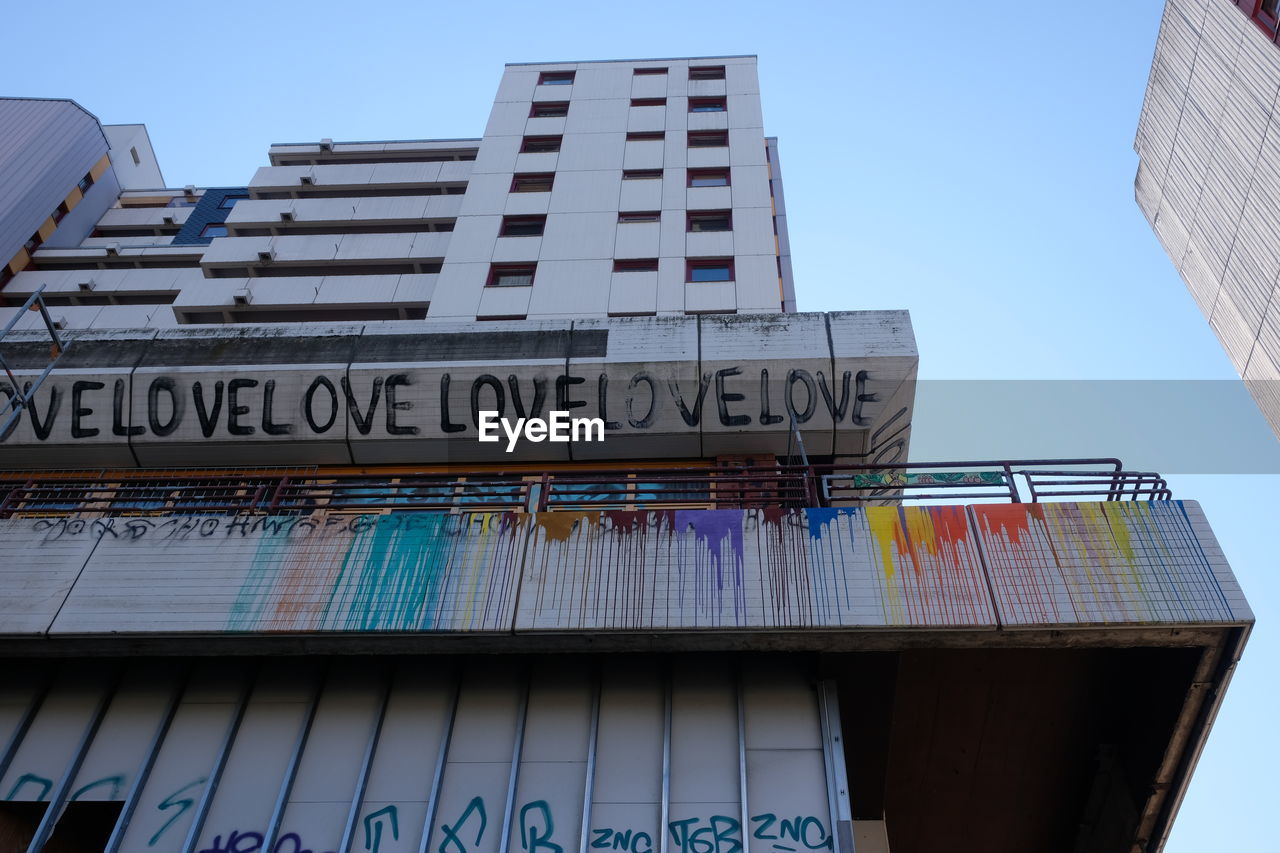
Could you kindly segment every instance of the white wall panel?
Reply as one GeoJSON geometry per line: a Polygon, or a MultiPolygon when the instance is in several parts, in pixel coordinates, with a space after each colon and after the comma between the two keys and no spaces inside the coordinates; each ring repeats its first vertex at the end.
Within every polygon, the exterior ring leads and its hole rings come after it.
{"type": "Polygon", "coordinates": [[[530,105],[526,99],[518,101],[495,101],[484,134],[486,139],[497,136],[518,136],[524,133],[526,124],[529,120],[530,105]]]}
{"type": "Polygon", "coordinates": [[[500,82],[495,100],[497,102],[516,101],[527,102],[533,97],[534,91],[537,87],[538,72],[527,68],[513,68],[509,67],[505,69],[500,82]]]}
{"type": "Polygon", "coordinates": [[[573,86],[575,100],[600,99],[613,99],[629,97],[632,89],[632,69],[628,66],[612,63],[585,63],[578,66],[573,86]]]}
{"type": "Polygon", "coordinates": [[[735,166],[750,165],[763,165],[767,164],[766,150],[764,141],[759,132],[753,129],[730,129],[729,133],[731,165],[735,166]]]}
{"type": "MultiPolygon", "coordinates": [[[[617,223],[613,256],[617,258],[659,258],[661,223],[657,222],[645,222],[643,223],[617,223]]],[[[676,212],[669,211],[667,215],[672,215],[676,212]]]]}
{"type": "Polygon", "coordinates": [[[547,218],[541,246],[541,258],[545,260],[577,260],[607,258],[613,257],[614,239],[617,227],[617,213],[576,213],[550,214],[547,218]]]}
{"type": "Polygon", "coordinates": [[[663,180],[651,179],[620,180],[620,188],[618,205],[617,210],[628,211],[656,210],[663,208],[663,180]]]}
{"type": "Polygon", "coordinates": [[[667,124],[666,120],[667,108],[664,104],[654,106],[646,106],[630,107],[627,118],[626,129],[631,132],[640,131],[661,131],[666,129],[667,124]]]}
{"type": "Polygon", "coordinates": [[[656,141],[629,141],[625,143],[625,155],[623,161],[623,168],[631,170],[659,169],[663,167],[665,144],[661,139],[656,141]]]}
{"type": "Polygon", "coordinates": [[[481,318],[492,317],[525,317],[528,313],[533,287],[521,286],[519,287],[484,287],[480,294],[479,306],[475,312],[476,316],[481,318]]]}
{"type": "MultiPolygon", "coordinates": [[[[615,170],[623,167],[623,145],[631,146],[633,143],[625,143],[625,133],[575,133],[564,136],[559,159],[554,168],[561,172],[580,171],[615,170]]],[[[552,155],[521,155],[527,157],[552,155]]],[[[541,171],[536,168],[528,171],[541,171]]]]}
{"type": "Polygon", "coordinates": [[[510,174],[515,171],[547,171],[543,169],[516,168],[521,142],[521,136],[498,136],[485,138],[472,165],[473,174],[498,173],[510,174]]]}
{"type": "Polygon", "coordinates": [[[612,266],[611,259],[593,260],[539,261],[538,276],[529,305],[529,315],[569,316],[587,314],[603,314],[607,312],[609,284],[612,266]]]}
{"type": "Polygon", "coordinates": [[[500,237],[495,240],[492,255],[493,262],[503,262],[524,261],[537,262],[540,253],[541,237],[531,236],[511,237],[500,237]]]}
{"type": "Polygon", "coordinates": [[[685,284],[685,310],[690,313],[718,313],[735,311],[737,307],[735,283],[731,282],[700,282],[685,284]]]}
{"type": "Polygon", "coordinates": [[[519,173],[532,173],[555,172],[559,167],[559,153],[516,153],[514,165],[510,170],[519,173]]]}
{"type": "Polygon", "coordinates": [[[752,166],[734,166],[731,170],[731,187],[734,207],[771,207],[772,201],[769,185],[769,171],[767,165],[756,165],[752,166]]]}
{"type": "Polygon", "coordinates": [[[640,314],[657,311],[658,272],[615,272],[612,276],[609,292],[608,312],[613,315],[640,314]]]}
{"type": "Polygon", "coordinates": [[[629,97],[572,101],[564,127],[567,134],[617,133],[625,128],[629,109],[629,97]]]}
{"type": "MultiPolygon", "coordinates": [[[[688,148],[686,155],[686,165],[690,168],[726,167],[730,165],[730,147],[708,147],[706,148],[688,148]]],[[[757,142],[761,153],[759,160],[750,162],[756,166],[764,161],[763,154],[764,150],[763,139],[757,142]]],[[[733,165],[740,165],[739,160],[735,159],[733,165]]]]}
{"type": "Polygon", "coordinates": [[[154,737],[156,729],[178,684],[179,667],[139,663],[130,667],[124,675],[75,779],[68,792],[69,801],[99,801],[122,800],[135,779],[140,756],[144,756],[154,737]]]}
{"type": "MultiPolygon", "coordinates": [[[[619,171],[613,169],[598,171],[562,171],[557,174],[550,196],[549,211],[553,213],[608,211],[619,211],[619,198],[622,181],[619,171]]],[[[627,181],[631,184],[646,182],[627,181]]]]}

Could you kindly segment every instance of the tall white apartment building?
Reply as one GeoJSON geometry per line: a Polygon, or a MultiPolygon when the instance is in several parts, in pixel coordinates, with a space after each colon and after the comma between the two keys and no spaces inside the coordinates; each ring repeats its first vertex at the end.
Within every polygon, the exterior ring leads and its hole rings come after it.
{"type": "MultiPolygon", "coordinates": [[[[68,328],[159,327],[193,323],[401,319],[472,320],[779,312],[795,310],[776,140],[764,136],[755,57],[508,65],[482,139],[272,145],[269,162],[243,188],[171,189],[139,187],[135,179],[93,223],[80,218],[14,259],[3,295],[11,307],[42,286],[68,328]]],[[[134,164],[127,154],[111,158],[113,173],[134,164]]],[[[78,131],[90,137],[96,128],[84,121],[78,131]]]]}

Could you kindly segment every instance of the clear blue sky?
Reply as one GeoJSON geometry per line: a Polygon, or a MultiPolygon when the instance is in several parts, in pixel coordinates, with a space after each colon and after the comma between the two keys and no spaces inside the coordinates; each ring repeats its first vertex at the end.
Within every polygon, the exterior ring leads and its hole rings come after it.
{"type": "MultiPolygon", "coordinates": [[[[504,62],[758,53],[767,132],[779,136],[801,310],[910,308],[927,378],[1054,378],[1233,379],[1236,375],[1132,200],[1133,138],[1162,6],[1161,0],[1085,0],[1045,4],[1007,0],[808,3],[693,2],[425,3],[63,3],[18,3],[4,13],[7,41],[0,55],[0,94],[72,97],[107,123],[146,122],[170,185],[244,185],[273,142],[479,136],[504,62]]],[[[1277,575],[1273,534],[1279,476],[1174,477],[1176,495],[1201,500],[1260,619],[1168,847],[1170,853],[1273,850],[1280,738],[1277,732],[1277,575]]]]}

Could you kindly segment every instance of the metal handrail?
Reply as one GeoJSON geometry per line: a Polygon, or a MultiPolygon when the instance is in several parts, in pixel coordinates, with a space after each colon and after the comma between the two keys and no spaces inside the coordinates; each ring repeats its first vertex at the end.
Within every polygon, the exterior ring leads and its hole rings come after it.
{"type": "Polygon", "coordinates": [[[298,515],[322,509],[363,513],[403,510],[532,512],[607,509],[810,507],[969,501],[1036,502],[1047,499],[1167,500],[1173,497],[1165,479],[1155,472],[1125,471],[1119,459],[998,460],[896,463],[891,467],[846,463],[723,465],[705,463],[665,468],[619,467],[541,471],[329,473],[320,470],[195,472],[181,471],[0,473],[0,518],[17,516],[221,514],[250,513],[298,515]]]}

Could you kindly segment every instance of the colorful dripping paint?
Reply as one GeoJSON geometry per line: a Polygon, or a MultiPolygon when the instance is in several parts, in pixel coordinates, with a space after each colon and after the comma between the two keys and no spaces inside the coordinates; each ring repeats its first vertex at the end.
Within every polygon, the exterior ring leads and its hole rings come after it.
{"type": "Polygon", "coordinates": [[[1253,618],[1196,504],[1168,501],[857,508],[445,514],[401,512],[372,516],[319,514],[303,518],[191,518],[138,525],[126,520],[24,531],[38,551],[68,537],[97,536],[92,549],[75,578],[53,622],[52,632],[445,632],[727,630],[921,626],[982,628],[1085,624],[1240,623],[1253,618]]]}

